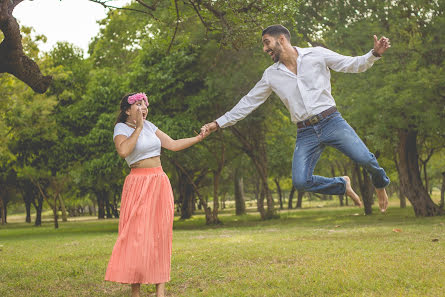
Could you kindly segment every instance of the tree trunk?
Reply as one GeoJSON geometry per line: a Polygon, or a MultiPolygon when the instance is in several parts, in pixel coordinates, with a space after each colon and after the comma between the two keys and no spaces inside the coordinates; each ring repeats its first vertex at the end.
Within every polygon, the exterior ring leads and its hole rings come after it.
{"type": "Polygon", "coordinates": [[[105,219],[105,208],[103,196],[103,193],[98,191],[99,192],[96,192],[97,201],[98,209],[98,219],[105,219]]]}
{"type": "Polygon", "coordinates": [[[373,195],[373,186],[370,179],[369,175],[363,167],[360,171],[360,166],[356,163],[354,163],[354,167],[355,169],[361,195],[363,201],[365,214],[368,215],[372,214],[372,206],[374,202],[373,195]]]}
{"type": "Polygon", "coordinates": [[[406,197],[401,186],[399,184],[399,194],[400,204],[400,208],[406,208],[406,197]]]}
{"type": "Polygon", "coordinates": [[[32,200],[32,204],[34,205],[36,212],[35,226],[41,226],[42,222],[42,218],[41,216],[43,205],[43,198],[40,193],[39,195],[38,193],[37,198],[37,205],[34,200],[32,200]]]}
{"type": "Polygon", "coordinates": [[[427,190],[429,193],[429,182],[427,172],[427,162],[424,162],[423,165],[424,179],[426,192],[427,190]]]}
{"type": "Polygon", "coordinates": [[[221,170],[217,170],[213,172],[213,222],[214,224],[218,224],[221,223],[219,219],[218,219],[219,199],[218,192],[219,186],[219,182],[222,168],[220,167],[221,170]]]}
{"type": "Polygon", "coordinates": [[[59,194],[58,197],[62,213],[62,220],[63,222],[67,222],[67,214],[66,209],[63,198],[61,194],[59,194]]]}
{"type": "Polygon", "coordinates": [[[119,215],[118,206],[118,202],[119,196],[120,196],[118,191],[115,191],[113,195],[113,203],[111,204],[113,216],[118,219],[120,214],[119,215]]]}
{"type": "MultiPolygon", "coordinates": [[[[179,171],[179,176],[184,175],[187,180],[187,184],[191,185],[191,186],[198,198],[203,207],[205,212],[206,222],[207,225],[213,224],[213,216],[210,207],[208,207],[207,201],[203,199],[203,198],[198,189],[197,183],[198,184],[200,180],[204,178],[208,170],[207,168],[203,170],[202,171],[200,175],[197,179],[197,182],[195,182],[185,169],[176,160],[172,158],[168,158],[172,163],[179,171]]],[[[193,199],[191,199],[192,203],[191,207],[193,210],[193,199]]]]}
{"type": "MultiPolygon", "coordinates": [[[[352,160],[347,161],[349,162],[345,162],[339,163],[341,162],[337,161],[337,165],[339,169],[343,174],[343,176],[348,176],[348,167],[351,168],[352,160]]],[[[344,205],[348,206],[349,204],[348,197],[346,194],[344,197],[344,205]]],[[[353,185],[354,179],[352,175],[350,176],[351,180],[351,184],[353,185]]],[[[353,187],[354,189],[354,186],[353,187]]]]}
{"type": "Polygon", "coordinates": [[[243,177],[241,176],[241,172],[240,168],[236,168],[235,170],[234,179],[234,196],[235,201],[236,215],[242,215],[246,213],[246,208],[244,196],[244,190],[243,177]]]}
{"type": "Polygon", "coordinates": [[[294,186],[293,185],[289,194],[288,205],[288,209],[292,209],[293,207],[292,203],[293,201],[294,194],[296,190],[294,186]]]}
{"type": "Polygon", "coordinates": [[[194,193],[192,185],[184,180],[185,176],[182,179],[181,177],[179,186],[180,188],[180,197],[179,197],[181,208],[181,213],[180,218],[183,219],[188,219],[192,217],[193,213],[193,197],[194,193]]]}
{"type": "Polygon", "coordinates": [[[58,229],[59,225],[58,222],[58,218],[57,201],[57,195],[54,195],[54,204],[52,208],[53,210],[54,221],[54,225],[55,229],[58,229]]]}
{"type": "Polygon", "coordinates": [[[222,196],[221,203],[221,209],[225,209],[226,207],[226,194],[228,193],[224,192],[222,196]]]}
{"type": "Polygon", "coordinates": [[[445,172],[442,172],[442,179],[441,194],[441,198],[439,207],[443,210],[444,208],[445,200],[444,202],[445,192],[445,172]]]}
{"type": "Polygon", "coordinates": [[[92,211],[93,209],[93,215],[96,216],[97,216],[97,209],[96,200],[93,199],[91,200],[93,205],[92,211]]]}
{"type": "Polygon", "coordinates": [[[31,203],[32,202],[29,201],[25,202],[26,216],[25,222],[27,223],[31,223],[31,203]]]}
{"type": "Polygon", "coordinates": [[[397,150],[399,159],[398,163],[400,184],[406,196],[413,207],[416,216],[435,216],[440,215],[444,212],[431,199],[421,180],[418,162],[418,156],[416,140],[417,138],[417,132],[412,130],[399,129],[398,134],[399,138],[399,142],[397,150]]]}
{"type": "Polygon", "coordinates": [[[0,199],[0,203],[1,219],[1,223],[2,225],[6,224],[6,205],[3,200],[3,196],[1,196],[0,199]]]}
{"type": "Polygon", "coordinates": [[[38,188],[41,195],[46,201],[48,205],[52,208],[53,212],[54,221],[54,225],[55,229],[58,229],[58,219],[57,202],[57,198],[59,194],[60,193],[56,193],[53,197],[53,204],[50,200],[48,196],[43,190],[42,186],[38,180],[35,180],[34,182],[37,187],[38,188]]]}
{"type": "Polygon", "coordinates": [[[264,202],[265,194],[263,189],[261,185],[260,187],[260,191],[259,196],[257,200],[257,209],[260,214],[260,215],[263,220],[266,216],[264,206],[264,202]]]}
{"type": "Polygon", "coordinates": [[[21,185],[22,194],[25,205],[26,215],[25,222],[27,223],[31,223],[31,207],[35,192],[34,193],[32,183],[24,181],[21,185]]]}
{"type": "Polygon", "coordinates": [[[341,207],[344,206],[344,195],[339,195],[339,202],[341,207]]]}
{"type": "Polygon", "coordinates": [[[264,210],[264,204],[261,200],[259,210],[262,220],[270,219],[277,215],[274,208],[274,203],[272,195],[268,185],[268,180],[267,159],[265,145],[265,139],[264,133],[258,130],[255,141],[256,141],[255,145],[249,142],[246,138],[237,128],[232,126],[230,129],[235,136],[239,139],[242,144],[242,148],[244,151],[250,158],[255,166],[258,175],[259,175],[262,187],[262,192],[266,198],[267,206],[267,211],[264,210]]]}
{"type": "Polygon", "coordinates": [[[110,194],[109,192],[104,192],[104,196],[103,196],[105,204],[106,213],[106,217],[107,219],[111,219],[112,218],[112,214],[111,209],[109,198],[110,194]]]}
{"type": "Polygon", "coordinates": [[[283,204],[282,193],[280,185],[279,180],[278,178],[275,178],[274,181],[276,185],[279,198],[280,209],[283,209],[283,204]]]}
{"type": "Polygon", "coordinates": [[[432,188],[430,189],[428,176],[427,173],[427,165],[429,161],[434,153],[435,149],[433,148],[428,150],[426,158],[424,160],[419,156],[419,160],[423,169],[424,176],[425,188],[430,194],[430,196],[432,192],[432,188]]]}
{"type": "MultiPolygon", "coordinates": [[[[336,175],[335,168],[334,164],[331,164],[331,172],[333,177],[337,176],[336,175]]],[[[343,195],[339,195],[339,200],[340,206],[343,206],[343,195]]],[[[337,165],[338,167],[338,162],[337,165]]],[[[344,175],[346,175],[345,173],[344,175]]]]}
{"type": "Polygon", "coordinates": [[[273,218],[275,216],[274,203],[272,195],[268,185],[267,179],[268,179],[266,166],[264,163],[260,163],[259,160],[255,159],[253,160],[260,178],[261,186],[261,193],[260,200],[266,198],[267,208],[267,210],[264,209],[264,201],[261,201],[261,208],[259,209],[261,217],[264,220],[273,218]]]}
{"type": "Polygon", "coordinates": [[[297,203],[296,208],[302,208],[302,200],[305,193],[304,191],[297,191],[298,193],[297,199],[297,203]]]}
{"type": "MultiPolygon", "coordinates": [[[[403,187],[400,181],[399,180],[398,188],[400,204],[400,208],[406,208],[406,196],[404,192],[403,187]]],[[[397,151],[395,151],[394,154],[394,159],[395,166],[399,176],[400,176],[400,172],[399,165],[397,159],[397,151]]]]}

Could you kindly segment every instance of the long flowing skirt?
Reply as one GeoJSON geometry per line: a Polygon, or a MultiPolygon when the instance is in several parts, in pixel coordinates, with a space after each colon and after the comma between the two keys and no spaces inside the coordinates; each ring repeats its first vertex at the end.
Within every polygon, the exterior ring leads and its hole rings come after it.
{"type": "Polygon", "coordinates": [[[140,283],[151,284],[164,283],[170,281],[170,272],[172,241],[172,229],[174,214],[174,203],[172,190],[169,179],[160,166],[155,168],[134,168],[126,178],[123,188],[117,241],[113,249],[104,280],[125,283],[140,283]]]}

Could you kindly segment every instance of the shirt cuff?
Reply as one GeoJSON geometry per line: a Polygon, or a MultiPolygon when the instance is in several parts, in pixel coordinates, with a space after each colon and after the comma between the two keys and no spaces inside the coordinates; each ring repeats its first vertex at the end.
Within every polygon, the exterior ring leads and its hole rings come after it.
{"type": "Polygon", "coordinates": [[[220,128],[225,128],[225,127],[230,125],[227,125],[228,121],[226,117],[225,116],[224,114],[223,116],[222,116],[216,120],[217,123],[220,128]]]}
{"type": "Polygon", "coordinates": [[[372,62],[372,63],[380,59],[381,59],[381,57],[377,57],[372,54],[372,49],[366,54],[365,55],[366,60],[372,62]]]}

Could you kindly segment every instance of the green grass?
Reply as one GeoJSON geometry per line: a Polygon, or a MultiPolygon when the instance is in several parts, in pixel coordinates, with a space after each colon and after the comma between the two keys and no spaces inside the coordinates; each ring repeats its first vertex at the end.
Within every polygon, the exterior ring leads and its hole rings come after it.
{"type": "MultiPolygon", "coordinates": [[[[205,227],[203,215],[198,215],[187,221],[175,220],[171,280],[166,286],[167,296],[290,296],[445,296],[445,217],[425,218],[415,218],[411,208],[403,209],[391,207],[386,215],[378,214],[364,217],[357,208],[326,208],[282,211],[280,220],[260,221],[256,212],[236,218],[227,211],[221,215],[223,226],[205,227]]],[[[52,223],[45,221],[43,226],[38,228],[22,223],[12,223],[0,227],[0,296],[130,296],[129,286],[102,281],[117,234],[117,220],[89,220],[61,223],[59,229],[55,230],[52,223]]],[[[142,296],[154,296],[154,286],[143,285],[142,296]]]]}

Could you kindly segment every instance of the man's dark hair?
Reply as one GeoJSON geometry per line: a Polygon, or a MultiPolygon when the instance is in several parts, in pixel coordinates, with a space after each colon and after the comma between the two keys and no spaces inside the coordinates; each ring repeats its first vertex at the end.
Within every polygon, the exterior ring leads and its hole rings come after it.
{"type": "Polygon", "coordinates": [[[266,34],[270,35],[274,37],[279,37],[282,33],[290,43],[290,34],[289,30],[285,27],[281,25],[277,24],[278,25],[273,25],[269,26],[261,32],[263,37],[266,34]]]}

